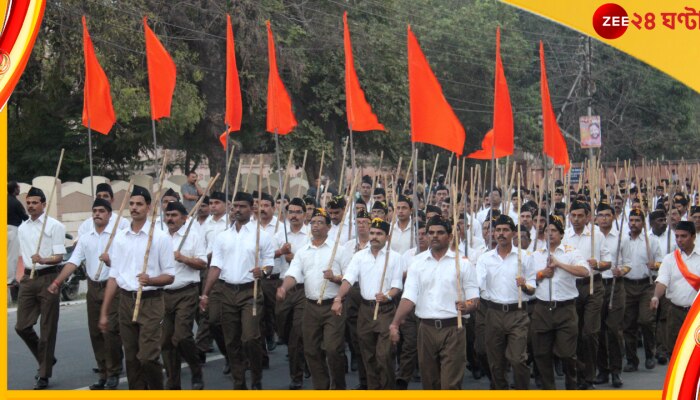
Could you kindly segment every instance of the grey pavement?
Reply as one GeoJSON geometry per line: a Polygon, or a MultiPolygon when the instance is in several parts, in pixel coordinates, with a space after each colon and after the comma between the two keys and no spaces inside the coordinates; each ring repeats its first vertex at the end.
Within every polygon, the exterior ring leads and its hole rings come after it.
{"type": "MultiPolygon", "coordinates": [[[[61,305],[56,351],[57,362],[48,389],[84,389],[97,380],[97,375],[92,372],[92,368],[96,366],[89,338],[86,317],[86,308],[84,300],[72,303],[65,303],[61,305]]],[[[8,389],[32,389],[37,366],[36,361],[14,330],[16,314],[11,308],[8,312],[8,363],[7,367],[8,389]]],[[[652,370],[646,370],[643,365],[644,355],[640,348],[640,357],[642,364],[638,372],[621,374],[625,385],[620,389],[614,389],[610,384],[598,385],[598,389],[620,390],[624,389],[649,390],[662,390],[667,366],[658,366],[652,370]]],[[[263,389],[271,389],[286,390],[290,382],[286,357],[286,346],[279,345],[270,355],[270,369],[263,371],[263,389]]],[[[221,373],[224,363],[223,357],[217,352],[208,353],[204,373],[205,388],[215,390],[231,390],[233,385],[230,377],[221,373]]],[[[487,379],[474,380],[470,373],[466,370],[463,388],[467,390],[489,390],[489,384],[487,379]]],[[[184,390],[190,388],[190,378],[189,369],[183,364],[182,381],[184,390]]],[[[348,372],[347,377],[348,388],[354,388],[358,383],[357,372],[348,372]]],[[[120,390],[127,390],[126,378],[123,374],[119,386],[120,390]]],[[[411,382],[408,389],[421,389],[420,382],[411,382]]],[[[309,378],[303,382],[305,390],[311,388],[311,382],[309,378]]],[[[557,378],[557,387],[563,390],[563,378],[557,378]]],[[[531,384],[534,389],[534,380],[531,384]]]]}

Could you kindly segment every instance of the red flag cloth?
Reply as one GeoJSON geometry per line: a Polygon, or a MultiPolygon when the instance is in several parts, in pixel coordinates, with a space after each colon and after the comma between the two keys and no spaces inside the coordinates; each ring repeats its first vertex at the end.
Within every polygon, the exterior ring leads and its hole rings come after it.
{"type": "Polygon", "coordinates": [[[408,26],[408,70],[412,141],[431,144],[448,150],[461,156],[463,151],[466,132],[443,95],[441,87],[429,65],[410,26],[408,26]]]}
{"type": "Polygon", "coordinates": [[[176,66],[169,54],[155,34],[148,26],[147,21],[147,17],[143,17],[143,21],[145,36],[146,52],[149,86],[151,109],[151,119],[158,120],[164,117],[170,117],[172,98],[176,83],[176,66]]]}
{"type": "Polygon", "coordinates": [[[230,15],[227,14],[227,24],[226,73],[226,104],[225,121],[229,132],[234,131],[239,131],[241,126],[242,114],[242,103],[240,85],[235,54],[235,46],[232,28],[230,15]]]}
{"type": "Polygon", "coordinates": [[[372,111],[371,107],[368,103],[359,82],[355,69],[350,34],[347,21],[347,12],[343,14],[344,32],[345,70],[346,106],[346,110],[349,128],[354,131],[362,131],[379,130],[384,131],[385,127],[379,122],[377,117],[372,111]]]}
{"type": "Polygon", "coordinates": [[[227,147],[227,142],[229,131],[225,131],[219,136],[219,140],[224,150],[225,151],[227,147]]]}
{"type": "Polygon", "coordinates": [[[693,274],[689,269],[683,260],[679,249],[676,249],[674,253],[675,260],[679,269],[679,270],[690,286],[691,285],[695,291],[700,290],[700,276],[693,274]]]}
{"type": "Polygon", "coordinates": [[[500,28],[497,28],[496,37],[496,60],[495,73],[494,96],[494,107],[493,122],[494,142],[497,152],[503,153],[501,157],[513,154],[514,148],[514,129],[512,107],[507,83],[503,67],[500,51],[500,28]]]}
{"type": "Polygon", "coordinates": [[[82,121],[83,125],[102,134],[107,135],[116,121],[115,115],[110,92],[110,84],[104,71],[100,65],[95,54],[93,45],[87,28],[85,15],[82,17],[83,33],[83,44],[85,68],[84,99],[82,121]]]}
{"type": "Polygon", "coordinates": [[[273,34],[268,19],[267,23],[269,68],[268,82],[267,105],[267,132],[283,135],[290,133],[297,125],[297,122],[294,116],[292,108],[291,100],[278,72],[273,34]]]}
{"type": "Polygon", "coordinates": [[[482,149],[476,151],[472,153],[467,156],[468,158],[484,160],[490,160],[492,157],[492,148],[493,150],[493,155],[495,159],[507,156],[513,153],[508,153],[502,149],[497,146],[494,147],[494,131],[493,129],[485,134],[481,144],[482,149]]]}
{"type": "Polygon", "coordinates": [[[565,167],[565,173],[570,169],[570,163],[566,143],[559,127],[552,107],[549,89],[547,80],[543,46],[542,41],[540,42],[541,90],[542,112],[542,119],[544,134],[544,153],[551,157],[556,165],[560,165],[565,167]]]}

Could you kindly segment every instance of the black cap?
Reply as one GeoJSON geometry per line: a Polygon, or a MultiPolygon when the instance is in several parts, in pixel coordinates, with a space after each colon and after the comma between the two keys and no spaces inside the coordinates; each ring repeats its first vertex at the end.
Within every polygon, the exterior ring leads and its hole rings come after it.
{"type": "MultiPolygon", "coordinates": [[[[272,204],[274,204],[275,203],[274,198],[270,194],[263,192],[262,192],[259,197],[261,201],[268,201],[272,204]]],[[[259,198],[257,197],[256,197],[254,198],[259,198]]]]}
{"type": "Polygon", "coordinates": [[[383,230],[388,236],[390,229],[390,224],[379,218],[376,218],[372,220],[372,222],[370,228],[379,229],[383,230]]]}
{"type": "Polygon", "coordinates": [[[695,235],[696,231],[694,223],[689,221],[680,221],[676,226],[676,231],[681,230],[689,232],[691,235],[695,235]]]}
{"type": "Polygon", "coordinates": [[[246,192],[237,192],[234,198],[234,201],[243,201],[247,202],[252,206],[254,202],[253,196],[250,194],[246,192]]]}
{"type": "Polygon", "coordinates": [[[371,220],[372,219],[370,214],[365,210],[362,210],[358,212],[356,216],[356,219],[367,219],[371,220]]]}
{"type": "Polygon", "coordinates": [[[110,203],[106,200],[101,198],[96,198],[93,203],[92,208],[99,207],[103,207],[109,211],[110,212],[112,212],[112,208],[110,203]]]}
{"type": "Polygon", "coordinates": [[[327,208],[332,209],[344,209],[346,205],[346,201],[344,197],[345,196],[339,195],[338,196],[334,196],[327,204],[327,208]]]}
{"type": "Polygon", "coordinates": [[[289,206],[297,206],[302,208],[303,212],[306,212],[306,203],[300,198],[293,198],[289,203],[287,206],[287,210],[288,210],[289,206]]]}
{"type": "Polygon", "coordinates": [[[406,196],[402,194],[398,197],[397,203],[400,202],[404,202],[408,204],[409,208],[412,208],[412,201],[406,196]]]}
{"type": "Polygon", "coordinates": [[[580,201],[576,201],[572,203],[570,207],[570,211],[580,210],[583,209],[587,214],[590,210],[588,206],[587,208],[587,203],[585,203],[580,201]]]}
{"type": "Polygon", "coordinates": [[[173,201],[175,202],[169,202],[166,206],[165,212],[169,212],[176,211],[182,214],[183,215],[187,215],[188,213],[186,209],[183,204],[178,201],[173,201]]]}
{"type": "Polygon", "coordinates": [[[316,204],[315,198],[312,196],[307,196],[309,195],[303,197],[303,199],[307,206],[315,206],[316,204]]]}
{"type": "Polygon", "coordinates": [[[441,210],[439,207],[432,205],[428,205],[426,208],[426,213],[434,212],[438,214],[439,215],[441,215],[441,210]]]}
{"type": "Polygon", "coordinates": [[[376,209],[380,209],[384,211],[386,213],[388,213],[388,207],[386,203],[381,201],[375,201],[373,205],[372,210],[376,209]]]}
{"type": "Polygon", "coordinates": [[[691,216],[696,213],[700,213],[700,206],[692,206],[690,209],[689,215],[691,215],[691,216]]]}
{"type": "Polygon", "coordinates": [[[637,208],[633,208],[635,209],[630,210],[629,217],[634,217],[632,216],[639,217],[643,220],[645,219],[644,213],[641,209],[637,208]]]}
{"type": "Polygon", "coordinates": [[[43,203],[46,202],[46,198],[44,192],[40,189],[35,187],[31,187],[28,192],[26,197],[40,197],[40,201],[43,203]]]}
{"type": "Polygon", "coordinates": [[[386,195],[386,192],[384,188],[378,188],[380,187],[374,189],[373,195],[386,195]]]}
{"type": "Polygon", "coordinates": [[[556,215],[551,215],[550,214],[548,223],[555,226],[556,228],[560,233],[560,234],[564,234],[564,224],[563,220],[560,216],[556,215]]]}
{"type": "Polygon", "coordinates": [[[361,184],[362,183],[367,183],[371,185],[373,182],[372,178],[368,175],[364,175],[362,178],[361,184]]]}
{"type": "Polygon", "coordinates": [[[613,208],[611,207],[609,203],[605,202],[600,202],[597,207],[596,210],[597,213],[608,210],[615,214],[615,212],[613,208]]]}
{"type": "Polygon", "coordinates": [[[96,194],[102,192],[106,192],[113,198],[114,196],[112,188],[108,183],[98,183],[96,187],[95,192],[96,194]]]}
{"type": "Polygon", "coordinates": [[[151,197],[150,193],[147,189],[143,187],[138,185],[134,185],[131,195],[132,197],[135,196],[143,196],[147,204],[151,204],[151,197]]]}
{"type": "Polygon", "coordinates": [[[327,225],[330,225],[331,221],[330,215],[327,213],[325,209],[321,208],[315,208],[312,214],[312,218],[317,217],[319,216],[324,218],[326,222],[327,225]]]}
{"type": "Polygon", "coordinates": [[[659,218],[666,218],[666,214],[664,210],[662,209],[658,209],[653,211],[649,214],[649,219],[650,221],[655,220],[659,218]]]}
{"type": "Polygon", "coordinates": [[[174,197],[178,199],[179,199],[179,195],[171,188],[169,188],[163,195],[163,197],[167,197],[166,196],[170,197],[174,197]]]}
{"type": "Polygon", "coordinates": [[[507,225],[510,227],[511,231],[515,231],[515,224],[512,218],[507,215],[503,214],[498,216],[494,221],[493,219],[492,225],[494,228],[499,225],[507,225]]]}
{"type": "Polygon", "coordinates": [[[222,202],[226,202],[226,197],[225,193],[219,191],[215,191],[211,194],[210,199],[213,200],[217,200],[222,202]]]}
{"type": "Polygon", "coordinates": [[[209,196],[204,196],[203,201],[202,199],[202,204],[206,204],[208,205],[210,204],[210,200],[209,196]]]}
{"type": "Polygon", "coordinates": [[[430,227],[436,225],[443,226],[446,230],[449,235],[452,231],[452,225],[448,219],[446,219],[439,215],[435,215],[429,219],[426,225],[428,231],[430,227]]]}

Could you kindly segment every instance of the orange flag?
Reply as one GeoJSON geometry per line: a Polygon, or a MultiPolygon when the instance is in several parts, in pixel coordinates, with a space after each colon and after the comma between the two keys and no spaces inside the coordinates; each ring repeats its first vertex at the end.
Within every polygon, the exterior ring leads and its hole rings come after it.
{"type": "Polygon", "coordinates": [[[164,117],[170,117],[172,98],[176,82],[176,66],[172,59],[155,34],[148,26],[147,21],[147,17],[143,17],[143,21],[145,36],[146,52],[151,108],[151,119],[158,120],[164,117]]]}
{"type": "Polygon", "coordinates": [[[555,114],[552,107],[546,72],[543,44],[540,40],[540,50],[541,83],[542,119],[544,134],[544,153],[552,158],[555,164],[564,166],[566,172],[570,169],[570,164],[566,142],[557,123],[555,114]]]}
{"type": "Polygon", "coordinates": [[[267,105],[267,132],[284,135],[289,133],[298,125],[293,113],[291,101],[277,68],[275,48],[273,36],[270,25],[269,19],[267,22],[269,69],[268,82],[267,105]]]}
{"type": "Polygon", "coordinates": [[[465,139],[465,131],[444,96],[440,85],[433,73],[409,25],[408,28],[408,69],[412,141],[431,144],[448,150],[461,156],[463,151],[465,139]]]}
{"type": "Polygon", "coordinates": [[[232,28],[230,15],[227,14],[227,37],[226,58],[227,62],[226,67],[226,103],[225,120],[228,130],[219,137],[225,150],[227,141],[227,135],[231,132],[240,130],[242,115],[242,103],[239,78],[237,68],[235,53],[235,46],[232,28]]]}
{"type": "Polygon", "coordinates": [[[482,149],[470,154],[467,158],[482,159],[487,159],[504,157],[513,154],[514,146],[514,133],[512,107],[510,99],[508,87],[503,68],[500,52],[500,28],[497,28],[496,37],[496,60],[495,71],[493,129],[486,134],[482,142],[482,149]]]}
{"type": "Polygon", "coordinates": [[[354,131],[385,130],[384,126],[379,122],[377,117],[373,112],[365,97],[364,93],[361,87],[355,69],[350,34],[347,21],[347,12],[344,12],[343,18],[344,28],[345,73],[346,103],[346,109],[349,128],[354,131]]]}
{"type": "Polygon", "coordinates": [[[82,119],[82,124],[87,127],[100,133],[107,135],[116,121],[115,114],[110,93],[110,85],[105,73],[99,63],[95,54],[94,49],[86,24],[86,19],[84,15],[82,18],[83,32],[83,44],[85,67],[84,100],[82,119]]]}

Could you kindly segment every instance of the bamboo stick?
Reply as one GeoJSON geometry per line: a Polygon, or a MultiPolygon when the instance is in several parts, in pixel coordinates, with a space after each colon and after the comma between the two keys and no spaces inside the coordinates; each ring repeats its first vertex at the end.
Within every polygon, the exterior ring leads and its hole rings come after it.
{"type": "MultiPolygon", "coordinates": [[[[123,211],[128,201],[134,183],[133,179],[131,179],[127,188],[126,193],[123,199],[116,219],[111,233],[103,253],[108,253],[115,235],[117,233],[118,229],[122,216],[123,211]]],[[[98,281],[102,271],[104,265],[104,261],[100,261],[97,271],[94,277],[94,281],[98,281]]]]}

